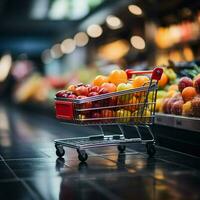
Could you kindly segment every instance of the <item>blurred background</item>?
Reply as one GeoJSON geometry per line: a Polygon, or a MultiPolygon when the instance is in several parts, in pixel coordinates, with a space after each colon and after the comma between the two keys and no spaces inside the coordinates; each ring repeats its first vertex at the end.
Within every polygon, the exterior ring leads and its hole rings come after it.
{"type": "Polygon", "coordinates": [[[108,74],[112,69],[119,68],[147,69],[155,66],[172,65],[177,67],[189,66],[190,61],[198,63],[200,55],[200,1],[174,0],[172,1],[164,0],[160,4],[158,0],[140,0],[136,1],[130,0],[56,0],[1,0],[0,3],[0,45],[0,93],[1,99],[20,105],[27,105],[30,107],[38,106],[46,109],[53,109],[53,101],[56,91],[67,87],[67,85],[74,83],[89,83],[93,78],[99,74],[108,74]]]}

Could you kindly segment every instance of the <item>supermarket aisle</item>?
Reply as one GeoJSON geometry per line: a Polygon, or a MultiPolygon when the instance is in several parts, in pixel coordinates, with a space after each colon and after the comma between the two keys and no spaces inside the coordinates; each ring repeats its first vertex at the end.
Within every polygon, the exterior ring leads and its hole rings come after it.
{"type": "Polygon", "coordinates": [[[200,167],[200,159],[173,152],[162,148],[158,148],[158,152],[155,159],[148,159],[145,153],[145,149],[139,145],[130,146],[125,155],[119,155],[115,148],[106,148],[89,151],[89,158],[87,164],[79,164],[76,152],[67,148],[66,152],[65,161],[56,157],[53,141],[55,138],[70,137],[92,134],[94,131],[93,129],[62,125],[55,120],[48,117],[43,116],[21,111],[10,107],[0,106],[0,191],[0,199],[62,199],[95,199],[113,199],[117,200],[126,199],[191,199],[200,199],[200,193],[199,189],[200,183],[200,173],[198,170],[200,167]]]}

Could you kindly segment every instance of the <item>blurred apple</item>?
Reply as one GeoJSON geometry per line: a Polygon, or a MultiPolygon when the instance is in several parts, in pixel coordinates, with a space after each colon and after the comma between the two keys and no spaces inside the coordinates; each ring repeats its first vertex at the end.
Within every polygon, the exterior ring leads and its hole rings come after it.
{"type": "Polygon", "coordinates": [[[174,102],[171,107],[171,114],[180,115],[182,114],[183,102],[184,104],[183,100],[179,100],[175,102],[174,102]]]}
{"type": "Polygon", "coordinates": [[[93,86],[89,87],[89,93],[94,92],[99,93],[99,90],[102,89],[98,86],[93,86]]]}
{"type": "Polygon", "coordinates": [[[88,87],[82,85],[82,86],[77,87],[75,90],[75,94],[78,96],[88,96],[89,92],[88,87]]]}
{"type": "Polygon", "coordinates": [[[74,94],[69,94],[67,97],[67,98],[72,99],[76,99],[78,97],[74,94]]]}
{"type": "Polygon", "coordinates": [[[200,76],[195,79],[194,80],[194,86],[197,92],[200,93],[200,76]]]}
{"type": "Polygon", "coordinates": [[[182,92],[184,88],[188,87],[192,87],[193,86],[193,82],[190,78],[186,77],[182,77],[179,81],[178,86],[180,92],[182,92]]]}

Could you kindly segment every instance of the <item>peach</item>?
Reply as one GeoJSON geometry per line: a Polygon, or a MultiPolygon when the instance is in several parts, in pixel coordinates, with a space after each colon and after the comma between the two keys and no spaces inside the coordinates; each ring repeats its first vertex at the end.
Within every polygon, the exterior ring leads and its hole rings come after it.
{"type": "Polygon", "coordinates": [[[188,87],[184,88],[182,92],[182,96],[185,103],[186,102],[192,100],[197,94],[197,93],[194,87],[188,87]]]}

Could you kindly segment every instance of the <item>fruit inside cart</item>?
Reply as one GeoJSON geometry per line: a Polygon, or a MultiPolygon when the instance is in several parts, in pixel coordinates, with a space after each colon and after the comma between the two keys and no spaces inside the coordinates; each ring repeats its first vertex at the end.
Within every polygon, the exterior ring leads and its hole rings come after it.
{"type": "MultiPolygon", "coordinates": [[[[110,146],[117,146],[120,153],[124,152],[126,148],[126,144],[135,143],[142,143],[146,145],[147,154],[151,157],[155,154],[156,151],[154,146],[155,142],[154,136],[149,126],[153,123],[154,119],[155,111],[156,96],[158,87],[158,82],[162,76],[163,68],[154,68],[154,70],[148,71],[136,71],[128,70],[125,72],[122,70],[115,70],[110,73],[111,81],[117,85],[118,91],[107,92],[99,95],[89,95],[89,91],[98,89],[93,87],[95,86],[79,85],[74,87],[70,86],[69,90],[74,90],[74,92],[64,93],[62,91],[57,93],[55,99],[56,117],[64,123],[68,123],[85,126],[94,125],[99,125],[102,134],[86,137],[59,139],[55,140],[56,155],[59,157],[63,157],[65,153],[64,147],[75,148],[78,154],[78,158],[81,162],[85,162],[88,157],[86,150],[90,148],[96,148],[110,146]],[[138,134],[138,138],[126,138],[124,132],[122,125],[126,124],[134,126],[138,134]],[[105,135],[102,128],[107,125],[116,125],[119,129],[119,135],[105,135]],[[151,138],[152,139],[145,140],[142,138],[142,134],[140,130],[141,126],[146,127],[151,138]],[[118,75],[116,74],[120,74],[121,80],[126,83],[117,82],[112,78],[118,75]],[[136,76],[134,81],[131,79],[132,75],[151,74],[150,78],[146,76],[136,76]],[[88,94],[89,96],[82,96],[82,93],[88,94]],[[78,98],[75,97],[78,93],[78,98]],[[65,97],[66,93],[68,97],[65,97]]],[[[99,84],[98,77],[94,80],[93,84],[99,84]]],[[[100,80],[104,80],[101,76],[100,80]]]]}

